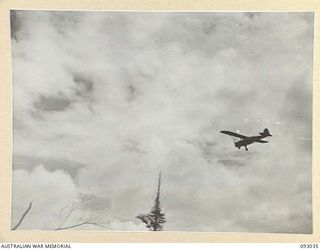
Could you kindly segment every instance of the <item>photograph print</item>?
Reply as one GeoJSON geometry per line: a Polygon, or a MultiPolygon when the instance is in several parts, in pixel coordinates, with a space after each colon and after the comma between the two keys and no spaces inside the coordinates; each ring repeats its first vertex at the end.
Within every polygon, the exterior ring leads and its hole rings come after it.
{"type": "Polygon", "coordinates": [[[152,231],[228,232],[310,234],[313,230],[312,205],[312,120],[314,21],[314,12],[198,12],[88,11],[10,10],[12,61],[12,118],[13,130],[12,165],[11,230],[70,230],[131,231],[139,232],[152,231]]]}

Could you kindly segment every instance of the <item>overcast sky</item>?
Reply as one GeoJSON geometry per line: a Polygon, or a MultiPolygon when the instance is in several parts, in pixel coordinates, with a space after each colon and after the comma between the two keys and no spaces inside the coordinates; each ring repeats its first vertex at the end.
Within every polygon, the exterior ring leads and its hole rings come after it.
{"type": "MultiPolygon", "coordinates": [[[[164,230],[305,233],[312,233],[311,171],[312,167],[312,103],[313,13],[216,13],[68,12],[14,11],[11,19],[13,66],[13,175],[12,224],[15,225],[31,200],[33,206],[20,229],[53,229],[61,225],[69,210],[81,201],[86,200],[65,222],[65,226],[76,224],[86,219],[103,224],[106,230],[145,230],[144,225],[134,216],[150,211],[155,197],[158,173],[162,172],[161,203],[167,219],[164,230]],[[249,144],[249,151],[235,149],[232,138],[218,132],[228,130],[248,135],[256,135],[267,127],[273,136],[268,144],[249,144]]],[[[78,229],[102,229],[92,225],[78,229]]]]}

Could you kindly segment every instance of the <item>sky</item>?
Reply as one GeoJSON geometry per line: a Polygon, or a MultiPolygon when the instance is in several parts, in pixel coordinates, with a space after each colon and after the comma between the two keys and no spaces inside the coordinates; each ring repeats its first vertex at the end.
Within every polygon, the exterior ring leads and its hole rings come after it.
{"type": "Polygon", "coordinates": [[[313,12],[246,13],[236,12],[111,12],[11,11],[13,111],[12,227],[16,224],[32,200],[33,206],[18,229],[40,229],[49,230],[76,225],[85,221],[99,224],[88,224],[73,229],[146,231],[144,225],[135,216],[151,211],[156,194],[158,173],[162,173],[161,194],[161,205],[167,221],[163,230],[178,231],[252,232],[287,233],[312,233],[312,91],[313,57],[313,12]],[[248,151],[236,149],[232,138],[219,132],[228,130],[247,135],[257,135],[266,127],[273,136],[267,144],[251,144],[248,151]]]}

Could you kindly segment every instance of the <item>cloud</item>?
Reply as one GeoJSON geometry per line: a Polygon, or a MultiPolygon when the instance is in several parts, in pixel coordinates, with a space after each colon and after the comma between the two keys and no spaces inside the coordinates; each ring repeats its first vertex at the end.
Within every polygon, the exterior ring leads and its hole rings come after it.
{"type": "Polygon", "coordinates": [[[69,174],[72,178],[76,177],[79,171],[84,165],[80,163],[75,161],[70,161],[65,159],[53,158],[55,159],[49,158],[43,158],[39,157],[22,155],[19,155],[14,157],[13,161],[13,170],[23,169],[24,170],[30,171],[34,170],[37,166],[42,165],[47,171],[52,172],[56,171],[57,170],[61,170],[69,174]]]}
{"type": "Polygon", "coordinates": [[[42,111],[63,111],[69,107],[71,102],[67,98],[62,95],[52,96],[42,96],[41,94],[40,99],[33,103],[34,108],[38,109],[42,111]]]}
{"type": "MultiPolygon", "coordinates": [[[[166,230],[232,231],[310,233],[312,226],[311,194],[312,124],[312,101],[313,13],[193,13],[12,11],[14,142],[14,176],[24,176],[13,194],[14,208],[23,193],[24,178],[29,179],[38,173],[33,165],[44,164],[41,172],[46,180],[62,175],[68,185],[72,186],[76,199],[79,194],[94,197],[81,211],[93,211],[96,219],[104,221],[111,230],[144,230],[134,216],[150,211],[155,194],[156,178],[160,169],[163,175],[162,204],[167,216],[166,230]],[[273,136],[269,144],[257,144],[250,146],[248,152],[236,149],[231,138],[218,132],[222,130],[239,131],[247,136],[257,134],[267,127],[273,136]],[[298,204],[296,196],[305,201],[298,204]]],[[[34,227],[49,227],[55,223],[41,225],[41,212],[34,227]]],[[[44,187],[44,194],[51,191],[44,187]]],[[[34,191],[36,186],[28,188],[34,191]]]]}
{"type": "Polygon", "coordinates": [[[62,209],[66,209],[79,199],[77,188],[70,176],[59,170],[52,172],[47,171],[44,167],[40,165],[35,168],[30,172],[21,169],[13,171],[12,220],[12,227],[18,221],[28,205],[32,200],[33,206],[23,223],[19,229],[52,229],[57,228],[62,218],[59,218],[62,209]]]}
{"type": "Polygon", "coordinates": [[[231,160],[225,159],[227,160],[222,160],[218,161],[220,162],[227,167],[232,166],[239,167],[243,167],[245,165],[244,162],[239,161],[235,160],[231,160]]]}

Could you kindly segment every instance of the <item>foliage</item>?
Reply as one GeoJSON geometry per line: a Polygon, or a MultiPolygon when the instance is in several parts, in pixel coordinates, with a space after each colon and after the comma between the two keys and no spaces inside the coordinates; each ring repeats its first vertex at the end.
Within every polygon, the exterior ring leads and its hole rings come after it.
{"type": "Polygon", "coordinates": [[[157,193],[154,203],[154,205],[150,213],[148,214],[141,214],[136,217],[141,220],[150,231],[159,231],[163,230],[163,225],[166,221],[165,216],[165,214],[161,212],[160,197],[161,177],[161,172],[159,175],[157,193]]]}

